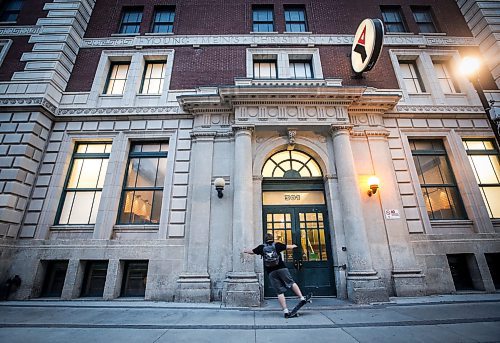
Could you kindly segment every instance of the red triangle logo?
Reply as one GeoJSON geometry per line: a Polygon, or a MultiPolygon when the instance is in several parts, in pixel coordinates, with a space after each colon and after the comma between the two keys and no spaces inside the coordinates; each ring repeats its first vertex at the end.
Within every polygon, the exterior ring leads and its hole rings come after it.
{"type": "Polygon", "coordinates": [[[358,40],[357,44],[360,44],[365,45],[365,41],[366,29],[366,24],[365,27],[364,27],[359,39],[358,40]]]}

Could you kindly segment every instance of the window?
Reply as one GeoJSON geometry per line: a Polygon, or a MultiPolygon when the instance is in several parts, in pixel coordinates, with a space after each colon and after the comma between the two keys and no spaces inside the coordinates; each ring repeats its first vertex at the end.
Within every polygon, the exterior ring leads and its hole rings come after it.
{"type": "Polygon", "coordinates": [[[316,161],[308,155],[302,152],[295,150],[290,151],[286,150],[277,153],[270,157],[264,165],[262,172],[262,177],[285,178],[296,178],[317,177],[321,177],[322,173],[316,161]]]}
{"type": "Polygon", "coordinates": [[[169,33],[173,32],[173,27],[175,15],[175,7],[171,6],[167,7],[160,7],[155,10],[153,21],[153,25],[152,32],[155,33],[169,33]]]}
{"type": "Polygon", "coordinates": [[[0,18],[0,22],[16,22],[22,6],[24,1],[20,0],[11,0],[5,2],[1,9],[0,18]]]}
{"type": "Polygon", "coordinates": [[[159,94],[163,91],[164,77],[166,62],[164,61],[151,61],[146,63],[144,71],[140,93],[143,94],[159,94]]]}
{"type": "Polygon", "coordinates": [[[285,32],[307,32],[307,25],[305,13],[305,8],[296,6],[285,6],[285,27],[286,25],[285,32]]]}
{"type": "Polygon", "coordinates": [[[408,93],[422,93],[426,91],[419,73],[415,61],[400,61],[400,67],[403,81],[406,89],[408,93]]]}
{"type": "Polygon", "coordinates": [[[123,10],[121,23],[120,26],[119,33],[123,33],[127,34],[132,33],[139,33],[140,29],[140,25],[142,20],[142,8],[129,8],[123,10]]]}
{"type": "Polygon", "coordinates": [[[124,275],[122,285],[121,296],[126,297],[144,297],[147,279],[148,265],[148,261],[125,261],[124,270],[124,275]]]}
{"type": "Polygon", "coordinates": [[[435,71],[438,78],[439,83],[444,93],[459,93],[460,89],[454,77],[450,74],[449,69],[447,63],[443,62],[433,62],[435,71]]]}
{"type": "Polygon", "coordinates": [[[485,203],[491,218],[500,218],[500,155],[498,149],[496,148],[493,140],[464,140],[463,143],[467,152],[469,159],[471,165],[485,203]]]}
{"type": "Polygon", "coordinates": [[[430,7],[412,7],[413,14],[415,21],[419,27],[420,33],[433,33],[437,32],[436,27],[434,23],[432,13],[430,7]]]}
{"type": "Polygon", "coordinates": [[[103,295],[105,284],[108,265],[108,261],[87,261],[85,267],[85,272],[82,287],[81,293],[81,297],[102,297],[103,295]]]}
{"type": "Polygon", "coordinates": [[[163,188],[166,172],[168,145],[165,141],[155,143],[136,143],[131,146],[121,201],[119,220],[118,224],[159,224],[163,193],[163,188]]]}
{"type": "Polygon", "coordinates": [[[125,86],[125,82],[126,82],[129,69],[130,63],[126,62],[112,62],[110,66],[108,77],[105,88],[104,94],[115,95],[119,95],[123,94],[125,86]]]}
{"type": "Polygon", "coordinates": [[[410,140],[410,145],[428,215],[431,220],[462,219],[467,219],[463,205],[449,161],[442,140],[410,140]]]}
{"type": "Polygon", "coordinates": [[[311,62],[310,60],[290,60],[289,65],[289,73],[291,78],[298,79],[311,79],[313,78],[313,74],[311,62]]]}
{"type": "Polygon", "coordinates": [[[259,57],[254,57],[253,68],[253,75],[255,79],[277,79],[277,71],[276,56],[261,56],[259,57]]]}
{"type": "Polygon", "coordinates": [[[73,154],[69,173],[66,182],[60,207],[60,214],[56,223],[64,225],[67,224],[95,224],[98,209],[108,164],[109,155],[111,148],[111,143],[78,143],[73,154]]]}
{"type": "Polygon", "coordinates": [[[42,289],[41,296],[44,297],[61,297],[68,266],[68,260],[54,260],[52,261],[43,261],[42,263],[45,267],[45,276],[42,289]]]}
{"type": "Polygon", "coordinates": [[[385,32],[407,32],[406,26],[404,22],[400,7],[398,6],[382,6],[381,8],[382,16],[385,28],[385,32]]]}
{"type": "Polygon", "coordinates": [[[252,6],[253,16],[253,32],[274,32],[273,8],[272,6],[252,6]]]}

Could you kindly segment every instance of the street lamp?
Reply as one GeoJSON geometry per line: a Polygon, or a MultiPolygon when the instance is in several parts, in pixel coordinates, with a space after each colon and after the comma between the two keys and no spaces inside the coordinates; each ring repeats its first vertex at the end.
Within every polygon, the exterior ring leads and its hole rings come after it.
{"type": "Polygon", "coordinates": [[[472,83],[474,87],[477,92],[483,107],[486,113],[488,121],[494,132],[497,143],[497,146],[500,146],[500,137],[499,132],[500,128],[499,124],[492,119],[490,114],[491,106],[486,97],[483,89],[479,79],[479,73],[480,63],[479,59],[471,57],[464,57],[459,67],[461,74],[467,76],[472,83]]]}

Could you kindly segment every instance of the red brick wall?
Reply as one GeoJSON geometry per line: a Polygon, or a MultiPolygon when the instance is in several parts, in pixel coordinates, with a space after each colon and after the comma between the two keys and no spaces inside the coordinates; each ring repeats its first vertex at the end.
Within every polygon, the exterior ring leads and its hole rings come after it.
{"type": "Polygon", "coordinates": [[[28,43],[29,36],[21,37],[9,37],[14,40],[10,47],[0,68],[0,81],[10,81],[12,76],[15,71],[24,71],[25,62],[20,61],[21,57],[24,52],[28,52],[32,50],[33,44],[28,43]]]}
{"type": "Polygon", "coordinates": [[[143,15],[140,33],[144,34],[150,30],[155,5],[176,5],[176,16],[174,24],[174,34],[240,34],[249,33],[252,29],[252,4],[274,4],[275,28],[278,32],[284,32],[285,28],[283,5],[288,4],[301,4],[305,5],[308,24],[311,32],[317,34],[352,34],[361,20],[368,17],[373,18],[381,18],[380,4],[400,5],[404,14],[406,21],[411,32],[418,33],[418,29],[414,21],[410,6],[420,5],[425,6],[431,6],[441,31],[453,36],[472,36],[454,0],[382,0],[378,1],[356,0],[252,0],[172,0],[168,1],[154,0],[117,0],[113,3],[106,1],[98,1],[96,5],[85,37],[106,37],[118,32],[123,6],[138,6],[143,8],[143,15]]]}

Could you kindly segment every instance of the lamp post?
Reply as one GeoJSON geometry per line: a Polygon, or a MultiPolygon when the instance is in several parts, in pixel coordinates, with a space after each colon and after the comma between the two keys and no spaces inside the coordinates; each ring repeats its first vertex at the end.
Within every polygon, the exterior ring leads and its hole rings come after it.
{"type": "Polygon", "coordinates": [[[472,83],[479,97],[488,119],[490,125],[494,133],[496,139],[497,147],[500,147],[500,133],[499,135],[500,126],[498,120],[492,120],[490,112],[491,108],[490,104],[486,98],[484,91],[480,82],[479,75],[478,70],[479,72],[480,63],[478,59],[471,57],[464,57],[460,65],[460,69],[461,73],[467,76],[472,83]]]}

